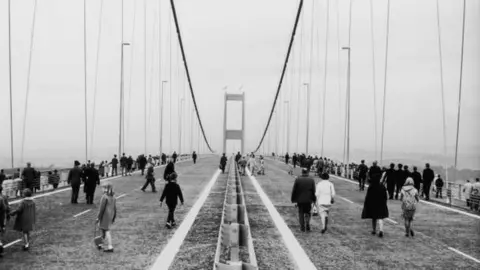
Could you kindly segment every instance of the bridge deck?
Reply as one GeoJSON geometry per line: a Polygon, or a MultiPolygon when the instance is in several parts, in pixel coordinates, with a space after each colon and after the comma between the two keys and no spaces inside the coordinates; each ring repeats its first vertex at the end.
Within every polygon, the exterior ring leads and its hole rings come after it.
{"type": "MultiPolygon", "coordinates": [[[[317,269],[368,269],[377,268],[410,269],[414,268],[441,269],[477,269],[480,264],[480,219],[428,204],[421,204],[414,223],[415,238],[405,238],[403,224],[400,218],[400,206],[398,201],[389,201],[390,218],[385,225],[385,237],[381,239],[370,235],[370,221],[360,219],[365,193],[357,191],[357,186],[348,181],[332,177],[338,196],[332,209],[329,229],[325,235],[320,234],[320,221],[315,216],[312,220],[312,233],[303,233],[299,230],[296,208],[289,202],[293,179],[287,172],[287,166],[277,161],[266,160],[266,175],[255,177],[309,258],[317,269]]],[[[148,269],[154,262],[178,229],[169,230],[164,227],[168,209],[158,207],[158,200],[163,187],[163,180],[156,181],[158,193],[142,192],[138,189],[144,182],[144,178],[138,175],[112,179],[118,199],[118,217],[112,231],[115,252],[111,254],[100,253],[93,245],[93,223],[96,217],[97,207],[83,204],[83,195],[80,204],[72,206],[69,202],[70,191],[65,191],[36,198],[38,225],[32,236],[32,249],[28,252],[21,252],[20,235],[12,230],[13,221],[9,223],[4,241],[7,246],[4,257],[0,261],[0,269],[148,269]]],[[[183,241],[170,269],[212,269],[226,183],[226,174],[217,178],[210,193],[183,241]]],[[[249,177],[242,177],[242,181],[253,241],[259,269],[295,269],[295,262],[276,224],[255,189],[249,177]]],[[[218,157],[205,157],[194,165],[189,161],[178,163],[176,167],[187,204],[176,211],[177,224],[181,223],[218,167],[218,157]]],[[[163,168],[157,168],[156,175],[159,179],[163,172],[163,168]]],[[[101,191],[97,188],[95,204],[99,200],[101,191]]]]}

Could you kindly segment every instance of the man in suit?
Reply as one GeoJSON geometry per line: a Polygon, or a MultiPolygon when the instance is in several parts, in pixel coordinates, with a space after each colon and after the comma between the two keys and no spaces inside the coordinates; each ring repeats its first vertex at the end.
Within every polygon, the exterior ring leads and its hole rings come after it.
{"type": "Polygon", "coordinates": [[[430,164],[428,163],[426,163],[425,167],[426,167],[423,171],[423,185],[422,194],[425,194],[425,197],[427,201],[430,199],[430,191],[431,185],[435,176],[434,177],[434,173],[432,169],[430,169],[430,164]]]}
{"type": "Polygon", "coordinates": [[[36,176],[36,172],[34,168],[31,167],[31,163],[29,161],[27,164],[27,168],[24,169],[22,173],[22,178],[24,185],[24,187],[30,189],[32,192],[34,188],[34,181],[36,176]]]}
{"type": "Polygon", "coordinates": [[[395,186],[395,180],[396,182],[395,175],[395,165],[396,164],[392,163],[390,164],[390,168],[386,170],[386,174],[385,176],[386,180],[388,194],[389,196],[389,200],[392,200],[394,196],[395,186]]]}
{"type": "Polygon", "coordinates": [[[67,183],[71,185],[72,190],[71,197],[71,203],[73,204],[77,204],[78,202],[78,196],[81,184],[82,170],[79,166],[81,165],[78,161],[74,161],[74,166],[70,171],[68,176],[67,183]]]}
{"type": "Polygon", "coordinates": [[[297,178],[296,179],[292,191],[291,202],[297,204],[299,216],[299,221],[302,232],[310,231],[310,225],[311,209],[312,203],[316,201],[315,191],[316,192],[315,182],[313,178],[309,177],[309,170],[306,168],[302,168],[302,176],[297,178]]]}

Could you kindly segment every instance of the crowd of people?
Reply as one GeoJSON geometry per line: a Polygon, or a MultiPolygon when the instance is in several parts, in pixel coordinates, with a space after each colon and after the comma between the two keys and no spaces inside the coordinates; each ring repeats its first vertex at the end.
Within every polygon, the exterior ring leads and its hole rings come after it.
{"type": "MultiPolygon", "coordinates": [[[[100,177],[118,176],[118,166],[120,166],[120,172],[122,176],[131,176],[133,171],[137,169],[141,171],[141,176],[145,175],[146,168],[146,182],[141,190],[145,192],[148,185],[152,185],[152,191],[156,193],[154,171],[154,166],[168,164],[165,168],[163,178],[167,182],[160,198],[160,207],[166,201],[168,212],[166,227],[171,228],[175,226],[174,212],[177,205],[177,197],[183,206],[184,200],[180,186],[177,182],[177,174],[174,169],[178,156],[175,151],[169,158],[165,153],[156,158],[151,156],[139,155],[134,162],[131,156],[122,155],[120,161],[115,154],[111,161],[102,161],[97,169],[94,162],[87,161],[87,164],[81,165],[79,161],[74,161],[74,167],[69,170],[67,181],[71,188],[71,204],[78,204],[80,187],[83,183],[86,204],[93,204],[96,187],[100,185],[100,177]]],[[[41,173],[32,167],[28,162],[22,173],[14,176],[22,177],[23,187],[20,191],[20,195],[23,199],[15,210],[11,209],[8,196],[3,195],[3,189],[2,182],[7,179],[3,169],[0,174],[0,257],[2,256],[4,247],[2,241],[6,228],[7,223],[12,216],[16,216],[15,223],[13,229],[23,234],[23,250],[29,250],[30,244],[30,234],[36,224],[36,207],[32,196],[36,187],[36,178],[41,173]]],[[[101,233],[97,247],[105,252],[113,252],[112,240],[110,230],[111,226],[115,221],[117,214],[116,201],[112,184],[107,182],[102,185],[103,193],[99,203],[96,223],[101,233]]],[[[60,180],[57,170],[48,172],[48,183],[56,189],[60,180]]],[[[196,165],[197,155],[194,151],[191,158],[196,165]]]]}
{"type": "MultiPolygon", "coordinates": [[[[359,192],[365,190],[365,182],[369,182],[361,217],[372,220],[372,235],[384,236],[383,225],[383,220],[389,217],[387,200],[401,200],[402,218],[405,223],[405,237],[414,237],[413,222],[418,203],[421,196],[430,201],[430,188],[433,182],[436,197],[442,198],[443,180],[439,174],[435,175],[428,162],[421,174],[415,165],[411,173],[408,167],[398,163],[397,167],[392,162],[389,169],[379,167],[376,161],[369,168],[363,159],[359,165],[351,164],[355,174],[354,178],[358,181],[359,192]]],[[[323,234],[327,229],[329,207],[334,203],[335,191],[333,184],[328,181],[329,174],[335,174],[337,168],[344,164],[336,164],[325,158],[314,158],[294,154],[292,158],[292,167],[302,166],[302,173],[301,177],[296,177],[292,192],[291,201],[298,207],[299,221],[301,231],[310,231],[310,220],[312,213],[320,213],[323,234]],[[308,175],[311,171],[320,176],[320,181],[316,186],[314,179],[308,175]]],[[[478,177],[473,184],[468,181],[463,187],[463,192],[465,193],[467,206],[474,210],[478,211],[480,203],[480,182],[478,177]]],[[[289,157],[286,153],[284,163],[289,164],[289,157]]]]}

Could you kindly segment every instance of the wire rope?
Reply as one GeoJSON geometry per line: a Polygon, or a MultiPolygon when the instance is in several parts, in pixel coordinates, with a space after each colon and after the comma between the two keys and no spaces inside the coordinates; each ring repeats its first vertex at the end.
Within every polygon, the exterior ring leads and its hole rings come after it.
{"type": "MultiPolygon", "coordinates": [[[[205,135],[205,133],[203,125],[201,120],[199,111],[197,105],[190,75],[186,58],[179,25],[175,8],[174,0],[170,0],[173,15],[179,43],[180,48],[188,81],[191,95],[199,123],[205,142],[208,148],[211,152],[214,152],[211,148],[209,143],[205,135]]],[[[277,95],[278,97],[278,93],[277,91],[277,95]]],[[[260,143],[259,148],[261,144],[262,143],[260,143]]]]}
{"type": "Polygon", "coordinates": [[[93,153],[94,145],[95,124],[96,114],[96,110],[97,90],[99,69],[100,49],[101,44],[102,28],[103,9],[104,5],[104,0],[100,0],[100,13],[98,23],[98,27],[99,29],[97,37],[97,51],[95,68],[94,89],[93,111],[92,118],[92,122],[90,138],[90,156],[94,157],[93,156],[94,152],[93,153]]]}
{"type": "Polygon", "coordinates": [[[87,9],[87,2],[88,1],[84,0],[83,17],[84,26],[83,27],[83,35],[84,57],[84,115],[85,149],[85,162],[87,162],[88,158],[88,102],[87,104],[88,98],[87,93],[88,89],[87,78],[88,74],[87,73],[87,19],[86,15],[87,9]]]}
{"type": "MultiPolygon", "coordinates": [[[[136,25],[137,9],[137,5],[138,1],[134,1],[133,23],[132,25],[133,29],[132,30],[131,38],[130,40],[132,41],[131,46],[132,47],[130,57],[130,69],[129,76],[128,93],[128,97],[129,97],[127,105],[127,119],[126,128],[127,132],[126,135],[128,135],[129,134],[131,117],[131,103],[132,97],[131,93],[132,91],[133,71],[135,70],[133,67],[135,52],[135,35],[136,25]]],[[[125,136],[125,140],[127,140],[128,136],[125,136]]]]}
{"type": "Polygon", "coordinates": [[[377,134],[378,136],[377,118],[378,120],[377,113],[377,108],[376,87],[376,75],[375,54],[375,47],[374,26],[374,13],[373,4],[373,0],[370,0],[370,19],[371,37],[372,59],[372,74],[373,86],[374,110],[374,131],[375,153],[375,159],[377,159],[378,149],[377,150],[378,145],[377,134]]]}
{"type": "Polygon", "coordinates": [[[324,83],[323,92],[322,121],[322,125],[321,146],[321,156],[325,155],[324,154],[324,146],[325,122],[326,116],[325,118],[326,110],[326,103],[327,81],[327,76],[328,56],[328,52],[329,30],[329,0],[327,0],[326,15],[326,26],[325,41],[325,45],[324,66],[324,83]]]}
{"type": "Polygon", "coordinates": [[[384,85],[383,104],[382,121],[381,142],[380,163],[382,166],[383,164],[383,159],[384,139],[385,113],[386,105],[387,83],[387,79],[388,57],[389,40],[390,22],[390,0],[388,0],[387,9],[387,22],[386,43],[385,58],[384,75],[384,85]]]}
{"type": "Polygon", "coordinates": [[[439,62],[440,80],[441,99],[442,103],[442,109],[443,131],[443,148],[445,160],[445,173],[446,181],[448,184],[448,173],[447,148],[446,121],[446,110],[445,106],[444,87],[443,63],[443,59],[441,39],[441,32],[440,13],[439,0],[436,0],[436,13],[438,37],[439,62]]]}
{"type": "Polygon", "coordinates": [[[26,95],[24,111],[24,118],[23,123],[21,153],[21,163],[24,163],[24,151],[25,139],[26,127],[28,108],[29,95],[30,91],[31,75],[31,71],[33,50],[35,33],[35,29],[37,13],[37,0],[34,0],[34,7],[32,25],[31,30],[30,43],[29,58],[28,65],[27,78],[26,95]]]}
{"type": "Polygon", "coordinates": [[[13,125],[13,92],[12,71],[12,49],[11,28],[11,0],[8,0],[8,37],[9,43],[8,41],[9,61],[9,97],[10,105],[9,103],[10,115],[10,140],[11,146],[10,144],[11,158],[11,167],[14,168],[14,146],[13,125]]]}
{"type": "Polygon", "coordinates": [[[297,88],[298,87],[300,88],[296,91],[298,91],[297,100],[297,115],[296,142],[296,146],[298,152],[299,150],[299,140],[300,120],[300,104],[301,90],[302,84],[301,86],[302,78],[302,73],[303,53],[303,45],[304,25],[304,17],[303,15],[301,19],[300,40],[300,47],[298,48],[299,54],[298,78],[297,88]]]}
{"type": "MultiPolygon", "coordinates": [[[[460,125],[461,109],[462,88],[463,76],[463,69],[464,55],[465,35],[466,13],[466,0],[464,0],[463,3],[463,12],[462,33],[461,53],[460,66],[460,72],[459,87],[458,100],[457,121],[456,141],[455,152],[455,169],[457,169],[458,161],[458,156],[459,134],[460,125]]],[[[447,190],[448,188],[448,181],[447,183],[447,190]]]]}
{"type": "Polygon", "coordinates": [[[294,26],[286,56],[285,62],[283,67],[282,72],[276,94],[271,110],[269,118],[264,131],[261,139],[257,147],[254,152],[257,152],[262,144],[269,127],[279,94],[285,74],[292,47],[294,41],[295,35],[297,28],[303,5],[303,0],[300,0],[300,1],[296,17],[294,26]]]}
{"type": "MultiPolygon", "coordinates": [[[[312,1],[311,19],[310,40],[310,54],[309,59],[310,57],[309,78],[309,88],[311,88],[307,91],[311,91],[312,85],[312,80],[313,62],[314,56],[313,58],[314,38],[314,19],[315,5],[315,1],[312,1]]],[[[308,117],[307,118],[307,130],[306,128],[307,136],[305,137],[309,138],[309,131],[310,123],[308,117]]],[[[310,110],[309,109],[310,101],[307,96],[307,110],[310,110]]],[[[306,151],[308,155],[308,148],[309,142],[307,138],[306,147],[306,151]]],[[[309,115],[309,112],[307,111],[307,115],[309,115]]]]}

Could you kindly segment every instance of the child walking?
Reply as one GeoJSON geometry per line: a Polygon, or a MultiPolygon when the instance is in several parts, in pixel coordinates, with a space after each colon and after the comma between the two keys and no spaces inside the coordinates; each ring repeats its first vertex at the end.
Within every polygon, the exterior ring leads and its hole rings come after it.
{"type": "Polygon", "coordinates": [[[34,202],[32,198],[31,199],[32,194],[31,190],[27,188],[23,190],[23,194],[25,198],[22,201],[17,209],[10,213],[11,216],[17,215],[16,216],[14,227],[14,230],[21,232],[23,235],[24,245],[23,250],[26,251],[29,249],[30,233],[33,229],[36,222],[36,207],[34,202]]]}
{"type": "Polygon", "coordinates": [[[414,232],[411,227],[414,217],[416,210],[416,205],[419,201],[419,197],[418,190],[414,187],[414,183],[413,179],[409,177],[402,188],[400,195],[400,199],[402,202],[401,206],[402,210],[402,217],[405,222],[406,237],[414,236],[414,232]]]}
{"type": "Polygon", "coordinates": [[[102,233],[102,238],[107,240],[107,247],[99,245],[97,249],[104,249],[104,252],[113,252],[114,250],[112,245],[112,241],[110,229],[111,225],[114,223],[116,216],[116,200],[114,194],[113,187],[111,183],[107,183],[103,185],[103,194],[100,201],[99,214],[98,212],[97,222],[102,233]]]}
{"type": "Polygon", "coordinates": [[[178,201],[177,197],[180,199],[182,206],[184,203],[183,195],[180,187],[177,182],[177,175],[175,172],[170,175],[169,182],[165,186],[160,199],[160,207],[162,207],[163,200],[166,198],[166,202],[169,211],[168,214],[166,226],[169,229],[177,225],[174,218],[174,212],[176,208],[178,201]]]}
{"type": "Polygon", "coordinates": [[[9,210],[8,198],[2,194],[3,189],[1,185],[0,186],[0,257],[2,257],[3,253],[3,245],[2,240],[4,236],[6,228],[6,223],[9,218],[9,210]]]}

